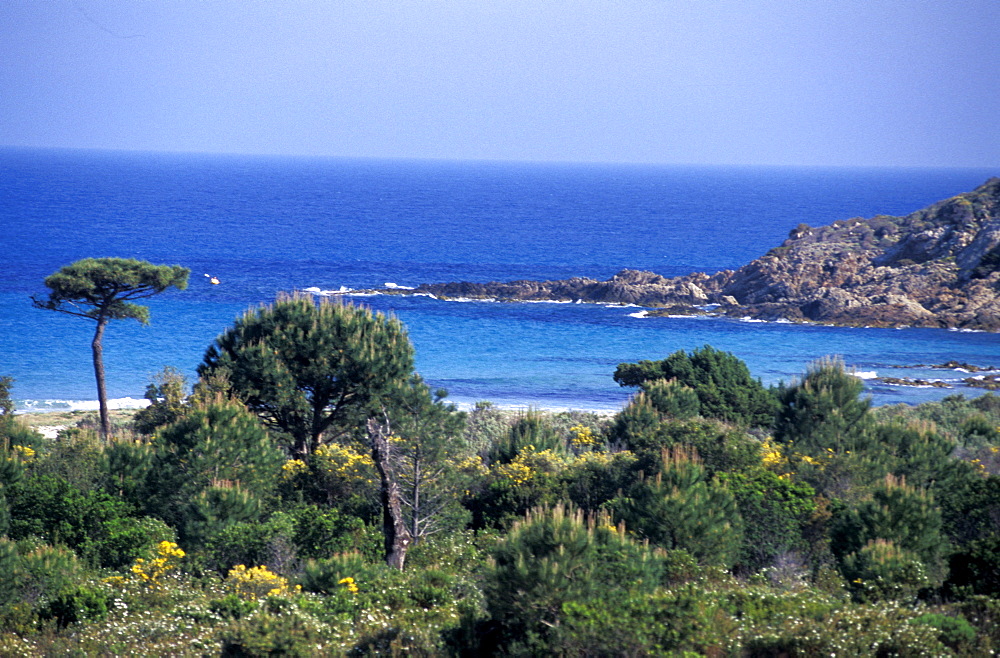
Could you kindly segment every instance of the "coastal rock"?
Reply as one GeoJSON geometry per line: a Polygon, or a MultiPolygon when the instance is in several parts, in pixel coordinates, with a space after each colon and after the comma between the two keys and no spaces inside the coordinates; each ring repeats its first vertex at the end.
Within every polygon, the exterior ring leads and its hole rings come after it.
{"type": "Polygon", "coordinates": [[[942,327],[997,331],[1000,325],[1000,180],[995,177],[973,191],[937,203],[903,217],[879,216],[869,219],[854,218],[815,228],[801,223],[780,246],[737,270],[669,278],[650,272],[624,269],[606,282],[582,277],[557,281],[425,284],[416,291],[444,297],[488,298],[502,300],[534,300],[579,301],[665,307],[720,305],[717,312],[736,316],[862,326],[903,326],[942,327]]]}

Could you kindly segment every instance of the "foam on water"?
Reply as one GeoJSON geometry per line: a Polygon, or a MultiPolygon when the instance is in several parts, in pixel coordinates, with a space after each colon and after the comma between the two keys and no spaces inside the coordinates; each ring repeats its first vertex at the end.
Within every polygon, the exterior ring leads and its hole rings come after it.
{"type": "MultiPolygon", "coordinates": [[[[95,400],[72,400],[45,399],[41,400],[16,400],[16,413],[38,413],[58,411],[64,412],[83,411],[99,411],[99,402],[95,400]]],[[[149,400],[126,397],[107,400],[109,410],[134,409],[144,408],[150,404],[149,400]]]]}

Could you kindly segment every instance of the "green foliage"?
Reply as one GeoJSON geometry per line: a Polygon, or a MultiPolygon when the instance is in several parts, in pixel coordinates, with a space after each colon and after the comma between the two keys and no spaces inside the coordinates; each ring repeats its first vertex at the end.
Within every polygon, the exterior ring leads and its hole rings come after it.
{"type": "Polygon", "coordinates": [[[506,435],[498,442],[492,446],[489,452],[489,463],[510,463],[526,446],[532,446],[538,451],[552,450],[561,453],[566,451],[565,443],[545,416],[538,411],[530,410],[517,419],[506,435]]]}
{"type": "MultiPolygon", "coordinates": [[[[678,385],[692,389],[697,395],[701,415],[739,424],[767,427],[772,423],[775,410],[775,399],[758,381],[752,378],[745,363],[730,353],[719,351],[707,345],[694,351],[689,355],[683,351],[675,352],[662,361],[646,361],[619,364],[614,375],[614,380],[623,386],[651,386],[659,390],[663,386],[655,383],[661,380],[676,380],[678,385]]],[[[690,408],[678,401],[679,408],[690,408]]]]}
{"type": "Polygon", "coordinates": [[[907,601],[913,600],[919,591],[931,585],[931,580],[928,576],[926,567],[915,553],[895,546],[893,542],[881,538],[870,541],[858,551],[847,555],[843,561],[842,570],[845,578],[849,583],[855,598],[862,602],[874,602],[896,599],[907,601]]]}
{"type": "Polygon", "coordinates": [[[234,526],[251,523],[259,523],[263,514],[263,502],[251,492],[230,483],[222,481],[201,491],[185,508],[180,529],[182,539],[197,546],[205,544],[212,538],[234,526]]]}
{"type": "Polygon", "coordinates": [[[366,561],[360,553],[348,552],[349,553],[336,554],[324,559],[316,560],[311,559],[306,561],[303,568],[301,585],[306,591],[329,594],[348,589],[348,583],[354,583],[364,580],[363,576],[371,567],[370,562],[366,561]]]}
{"type": "Polygon", "coordinates": [[[687,419],[699,415],[701,408],[700,401],[697,393],[691,388],[674,380],[661,379],[644,382],[642,386],[647,397],[654,408],[660,413],[670,418],[687,419]]]}
{"type": "Polygon", "coordinates": [[[104,443],[94,430],[75,428],[62,431],[58,441],[43,443],[41,458],[32,461],[32,473],[39,475],[52,475],[79,489],[88,490],[98,485],[102,479],[102,451],[104,443]]]}
{"type": "Polygon", "coordinates": [[[100,408],[102,435],[109,436],[110,430],[104,375],[102,338],[106,326],[111,320],[134,319],[146,325],[149,321],[149,307],[134,304],[134,300],[155,296],[172,287],[182,290],[186,288],[190,271],[182,266],[157,266],[145,261],[117,258],[86,258],[63,267],[45,279],[43,284],[51,290],[47,299],[32,298],[35,307],[59,312],[95,321],[97,325],[92,347],[100,408]]]}
{"type": "Polygon", "coordinates": [[[148,435],[153,433],[157,428],[171,424],[180,419],[184,412],[187,395],[187,382],[185,376],[175,368],[168,366],[152,377],[153,381],[146,387],[145,398],[151,403],[146,407],[139,410],[133,417],[133,424],[137,432],[148,435]]]}
{"type": "Polygon", "coordinates": [[[934,487],[935,501],[941,506],[944,532],[957,544],[962,546],[997,532],[997,520],[1000,516],[1000,476],[984,476],[976,472],[970,467],[966,467],[963,471],[934,487]]]}
{"type": "Polygon", "coordinates": [[[949,458],[955,447],[953,443],[937,432],[933,425],[917,423],[903,424],[898,422],[879,424],[873,429],[873,444],[865,450],[865,457],[874,461],[881,461],[882,471],[879,476],[890,474],[905,478],[908,483],[916,487],[928,488],[937,483],[943,483],[953,479],[953,463],[949,458]]]}
{"type": "Polygon", "coordinates": [[[283,574],[291,565],[296,556],[294,544],[295,520],[292,516],[283,512],[276,512],[264,522],[237,522],[224,526],[206,539],[206,552],[210,557],[208,566],[223,574],[237,565],[265,565],[283,574]]]}
{"type": "Polygon", "coordinates": [[[538,509],[514,526],[505,539],[493,551],[495,566],[486,575],[485,590],[487,606],[495,632],[485,642],[494,644],[507,653],[537,653],[549,650],[552,631],[567,618],[567,605],[576,604],[594,608],[615,609],[632,596],[653,591],[660,581],[662,568],[658,559],[647,549],[629,539],[622,529],[611,528],[607,517],[584,517],[583,513],[558,506],[550,510],[538,509]]]}
{"type": "Polygon", "coordinates": [[[131,518],[133,507],[99,490],[83,491],[60,478],[50,475],[33,475],[24,479],[7,492],[12,517],[9,532],[11,539],[21,539],[34,536],[53,544],[62,543],[75,550],[84,559],[96,565],[108,567],[118,567],[129,561],[136,550],[142,550],[149,544],[133,543],[142,541],[151,542],[162,533],[162,526],[151,528],[131,518]]]}
{"type": "Polygon", "coordinates": [[[699,419],[682,420],[665,420],[649,435],[636,437],[635,443],[629,444],[639,457],[643,467],[649,475],[658,471],[662,450],[683,446],[693,448],[697,453],[709,475],[720,472],[739,472],[759,466],[760,462],[761,444],[744,430],[713,419],[699,419]]]}
{"type": "Polygon", "coordinates": [[[446,391],[441,389],[433,393],[418,375],[413,375],[407,384],[393,396],[388,411],[392,434],[389,462],[399,489],[404,521],[414,542],[437,532],[461,529],[467,520],[460,502],[461,493],[471,485],[471,474],[460,466],[461,459],[470,455],[462,441],[465,417],[455,406],[445,403],[446,391]]]}
{"type": "Polygon", "coordinates": [[[973,540],[950,558],[949,587],[953,592],[968,592],[1000,598],[1000,533],[995,532],[973,540]]]}
{"type": "Polygon", "coordinates": [[[321,644],[321,629],[319,624],[305,616],[297,614],[276,614],[260,608],[255,613],[233,621],[220,633],[221,645],[220,657],[255,657],[282,656],[308,658],[316,655],[321,644]]]}
{"type": "Polygon", "coordinates": [[[484,456],[488,454],[492,446],[497,444],[506,438],[512,424],[511,414],[494,406],[488,402],[482,401],[476,403],[472,411],[468,413],[464,436],[464,442],[472,451],[484,456]]]}
{"type": "Polygon", "coordinates": [[[24,466],[42,448],[43,436],[23,423],[19,417],[11,415],[0,415],[0,486],[7,484],[12,484],[22,471],[24,466]],[[24,448],[30,449],[30,453],[24,450],[24,448]]]}
{"type": "Polygon", "coordinates": [[[941,512],[929,494],[888,476],[883,484],[873,489],[871,496],[836,510],[831,523],[831,548],[845,570],[850,555],[858,553],[871,542],[879,539],[890,542],[896,548],[913,555],[925,566],[931,585],[939,585],[943,578],[943,559],[947,551],[946,541],[942,534],[941,512]]]}
{"type": "Polygon", "coordinates": [[[177,538],[175,531],[161,520],[153,517],[116,517],[108,520],[104,527],[105,535],[89,552],[84,546],[83,554],[93,553],[98,564],[107,568],[118,569],[122,568],[148,553],[152,547],[164,541],[173,541],[177,538]]]}
{"type": "Polygon", "coordinates": [[[58,617],[60,610],[59,597],[71,597],[85,577],[86,571],[73,552],[65,547],[53,547],[35,540],[25,540],[16,543],[0,537],[0,594],[7,595],[0,598],[0,629],[24,630],[24,625],[31,622],[36,616],[49,617],[58,617]],[[50,608],[55,603],[55,609],[50,608]]]}
{"type": "Polygon", "coordinates": [[[173,286],[181,290],[186,289],[190,270],[179,266],[157,266],[145,261],[117,258],[86,258],[65,266],[46,278],[44,283],[51,291],[47,300],[33,299],[37,307],[66,313],[99,321],[103,319],[135,319],[147,325],[149,318],[148,308],[132,303],[132,300],[146,298],[159,294],[173,286]]]}
{"type": "MultiPolygon", "coordinates": [[[[181,531],[185,542],[202,521],[191,517],[217,518],[217,514],[223,513],[217,505],[229,505],[222,500],[254,500],[253,507],[259,511],[259,497],[270,495],[278,484],[283,456],[257,418],[238,402],[217,397],[210,402],[197,404],[181,419],[160,431],[153,442],[155,453],[152,467],[148,473],[147,511],[158,514],[181,531]],[[215,493],[205,494],[210,487],[215,493]]],[[[240,512],[232,521],[256,519],[256,513],[240,512]]]]}
{"type": "Polygon", "coordinates": [[[577,412],[520,414],[481,404],[469,415],[463,434],[459,415],[415,376],[380,399],[391,417],[396,474],[434,475],[419,488],[422,502],[440,495],[450,509],[440,531],[411,546],[405,572],[385,567],[373,459],[350,435],[303,455],[283,455],[252,413],[212,391],[226,388],[225,377],[217,377],[183,406],[183,415],[147,439],[102,441],[88,428],[76,428],[45,442],[12,416],[0,417],[0,523],[19,541],[0,539],[0,655],[506,655],[915,656],[986,655],[1000,646],[999,564],[1000,481],[990,429],[1000,425],[1000,397],[952,398],[925,407],[868,410],[830,392],[814,429],[785,444],[716,419],[685,415],[686,384],[651,381],[614,420],[577,412]],[[862,414],[842,437],[834,429],[845,406],[862,414]],[[474,516],[473,530],[463,530],[460,503],[474,516]],[[90,568],[119,569],[98,583],[90,568]],[[514,523],[514,518],[539,503],[547,506],[514,523]]]}
{"type": "Polygon", "coordinates": [[[760,469],[720,474],[719,479],[736,498],[738,511],[743,522],[744,535],[739,560],[741,568],[752,572],[773,565],[780,556],[793,551],[803,551],[807,549],[804,530],[816,510],[815,491],[807,484],[783,478],[772,472],[760,469]]]}
{"type": "Polygon", "coordinates": [[[356,548],[365,541],[367,528],[362,520],[356,516],[343,513],[335,508],[326,508],[314,505],[303,504],[289,511],[294,519],[294,535],[292,539],[297,554],[303,558],[322,558],[337,553],[342,553],[356,548]]]}
{"type": "Polygon", "coordinates": [[[637,481],[640,468],[638,459],[632,452],[625,451],[616,453],[590,452],[575,459],[561,475],[567,499],[579,508],[587,512],[593,512],[631,486],[637,481]]]}
{"type": "Polygon", "coordinates": [[[0,417],[12,416],[15,409],[14,403],[10,396],[10,390],[14,382],[14,378],[9,376],[0,376],[0,417]]]}
{"type": "Polygon", "coordinates": [[[662,471],[654,478],[647,478],[637,483],[629,490],[628,495],[611,501],[609,506],[631,531],[665,549],[684,549],[701,563],[731,567],[736,561],[742,535],[742,524],[734,496],[718,481],[709,479],[704,467],[692,452],[679,448],[664,451],[662,471]]]}
{"type": "Polygon", "coordinates": [[[65,627],[71,624],[91,620],[100,620],[107,616],[109,599],[108,594],[104,591],[91,586],[83,585],[77,585],[62,591],[39,610],[39,618],[44,619],[54,619],[60,627],[65,627]]]}
{"type": "Polygon", "coordinates": [[[870,399],[859,399],[864,386],[861,380],[846,373],[842,361],[826,359],[811,364],[801,383],[779,389],[778,395],[780,406],[775,421],[774,438],[801,453],[813,456],[823,453],[828,448],[839,453],[858,448],[858,442],[867,430],[870,399]]]}
{"type": "Polygon", "coordinates": [[[927,613],[914,618],[909,623],[931,626],[939,631],[939,638],[941,642],[953,650],[964,653],[971,653],[976,647],[976,630],[964,617],[943,615],[936,613],[927,613]]]}
{"type": "Polygon", "coordinates": [[[365,309],[322,299],[318,305],[308,295],[281,296],[273,305],[249,310],[210,346],[198,371],[202,379],[223,374],[238,397],[267,424],[291,437],[290,450],[297,456],[304,456],[319,447],[322,435],[329,430],[335,437],[360,427],[368,412],[408,377],[413,369],[413,351],[404,328],[399,321],[365,309]]]}
{"type": "Polygon", "coordinates": [[[609,429],[609,443],[626,447],[636,448],[649,442],[649,437],[654,434],[662,421],[661,415],[656,409],[645,393],[639,392],[622,411],[615,415],[614,421],[609,429]]]}
{"type": "Polygon", "coordinates": [[[538,451],[531,443],[522,448],[510,462],[496,463],[490,468],[487,476],[474,491],[470,490],[466,498],[466,505],[473,514],[472,527],[478,529],[507,527],[534,507],[555,504],[565,499],[563,475],[567,466],[567,453],[546,450],[538,451]]]}
{"type": "Polygon", "coordinates": [[[150,490],[150,476],[156,464],[155,447],[148,443],[129,441],[111,441],[104,445],[101,455],[101,463],[102,483],[105,490],[141,509],[146,507],[148,495],[153,494],[150,490]]]}

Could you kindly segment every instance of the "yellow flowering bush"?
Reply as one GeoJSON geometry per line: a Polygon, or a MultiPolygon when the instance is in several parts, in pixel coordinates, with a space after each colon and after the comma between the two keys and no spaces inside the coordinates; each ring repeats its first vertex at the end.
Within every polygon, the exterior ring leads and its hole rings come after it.
{"type": "Polygon", "coordinates": [[[22,462],[30,462],[36,457],[36,451],[32,448],[28,446],[18,445],[10,446],[12,451],[22,462]]]}
{"type": "MultiPolygon", "coordinates": [[[[142,558],[137,559],[129,571],[142,583],[148,587],[155,588],[162,584],[161,578],[178,570],[180,566],[180,561],[187,555],[176,543],[164,540],[157,545],[157,557],[150,560],[146,560],[142,558]]],[[[120,582],[121,578],[107,581],[109,582],[120,582]]]]}
{"type": "Polygon", "coordinates": [[[312,470],[316,477],[316,484],[324,490],[331,501],[336,499],[358,494],[365,495],[377,480],[374,463],[370,455],[360,452],[349,446],[336,443],[332,443],[317,448],[310,459],[312,470]]]}
{"type": "Polygon", "coordinates": [[[369,483],[374,482],[374,463],[370,455],[358,452],[349,446],[334,443],[318,447],[313,456],[318,467],[321,471],[329,475],[348,482],[354,481],[369,483]]]}
{"type": "Polygon", "coordinates": [[[477,477],[482,477],[488,474],[489,470],[484,463],[482,457],[478,455],[474,455],[449,461],[451,465],[457,471],[464,474],[477,477]]]}
{"type": "Polygon", "coordinates": [[[226,585],[231,591],[244,600],[254,600],[272,596],[281,596],[302,591],[300,586],[290,587],[286,578],[272,572],[265,566],[260,566],[248,568],[244,565],[240,564],[229,571],[226,580],[226,585]]]}
{"type": "Polygon", "coordinates": [[[566,467],[567,463],[566,459],[551,449],[547,449],[542,451],[537,451],[534,446],[529,445],[518,455],[515,461],[522,463],[534,471],[547,474],[556,474],[562,471],[566,467]]]}
{"type": "Polygon", "coordinates": [[[788,460],[782,452],[781,446],[767,438],[762,444],[762,462],[764,467],[770,470],[780,470],[787,466],[788,460]]]}
{"type": "Polygon", "coordinates": [[[598,438],[596,437],[592,428],[581,424],[568,428],[572,434],[571,441],[571,447],[577,450],[587,450],[595,448],[598,444],[598,438]]]}
{"type": "Polygon", "coordinates": [[[564,458],[550,449],[539,451],[532,445],[526,445],[511,462],[495,466],[493,472],[500,481],[505,481],[515,486],[522,486],[529,483],[539,475],[557,474],[565,468],[567,463],[564,458]]]}
{"type": "Polygon", "coordinates": [[[308,467],[305,462],[299,459],[292,459],[285,462],[282,467],[282,478],[287,481],[293,479],[306,471],[308,467]]]}
{"type": "Polygon", "coordinates": [[[353,577],[348,576],[339,580],[337,585],[344,585],[346,590],[350,593],[354,594],[358,593],[359,589],[353,577]]]}
{"type": "Polygon", "coordinates": [[[529,482],[532,478],[533,474],[530,468],[524,464],[515,460],[516,461],[506,464],[501,464],[494,469],[496,475],[502,480],[507,481],[515,486],[521,486],[529,482]]]}

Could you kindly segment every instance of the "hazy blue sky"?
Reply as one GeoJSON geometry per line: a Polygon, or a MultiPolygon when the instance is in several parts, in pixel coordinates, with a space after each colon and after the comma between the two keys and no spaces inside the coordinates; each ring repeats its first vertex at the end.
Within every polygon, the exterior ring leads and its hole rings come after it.
{"type": "Polygon", "coordinates": [[[1000,2],[996,0],[327,0],[323,1],[185,0],[1,0],[0,5],[0,145],[388,157],[739,164],[1000,166],[1000,2]]]}

